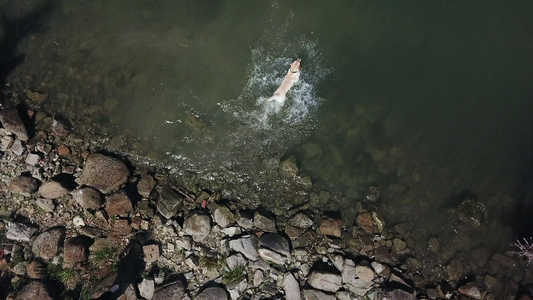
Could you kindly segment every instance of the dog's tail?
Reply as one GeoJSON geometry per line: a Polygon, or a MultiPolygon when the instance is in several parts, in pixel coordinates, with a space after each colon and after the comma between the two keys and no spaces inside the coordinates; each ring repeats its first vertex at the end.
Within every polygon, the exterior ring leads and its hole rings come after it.
{"type": "Polygon", "coordinates": [[[275,101],[282,104],[285,102],[286,97],[283,95],[274,94],[274,95],[266,100],[267,103],[274,101],[275,101]]]}

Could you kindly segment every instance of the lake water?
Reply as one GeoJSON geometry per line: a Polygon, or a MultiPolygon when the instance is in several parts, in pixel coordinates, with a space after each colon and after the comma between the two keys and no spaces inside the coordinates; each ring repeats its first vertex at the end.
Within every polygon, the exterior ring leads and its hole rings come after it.
{"type": "MultiPolygon", "coordinates": [[[[273,195],[283,202],[279,177],[271,174],[280,161],[294,156],[302,176],[310,176],[315,193],[328,192],[323,209],[342,211],[349,220],[356,201],[378,208],[388,225],[407,223],[420,251],[427,250],[427,238],[438,237],[444,246],[438,262],[446,262],[453,254],[464,254],[481,247],[507,252],[515,239],[532,235],[528,222],[531,213],[533,156],[533,2],[527,1],[181,1],[55,1],[33,25],[37,28],[19,41],[17,49],[26,59],[7,77],[13,87],[37,89],[50,95],[42,108],[69,118],[74,124],[89,123],[116,149],[123,149],[178,170],[191,170],[222,180],[244,183],[265,201],[273,195]],[[291,61],[302,58],[302,80],[290,91],[284,108],[267,107],[264,102],[278,86],[291,61]],[[457,215],[457,203],[469,197],[474,197],[486,207],[486,222],[479,228],[466,227],[457,215]]],[[[4,5],[4,12],[14,20],[29,13],[40,1],[20,1],[4,5]]]]}

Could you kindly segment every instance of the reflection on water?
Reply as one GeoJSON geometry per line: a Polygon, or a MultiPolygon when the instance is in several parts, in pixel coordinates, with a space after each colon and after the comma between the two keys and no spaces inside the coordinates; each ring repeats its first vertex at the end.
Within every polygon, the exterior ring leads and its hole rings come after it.
{"type": "Polygon", "coordinates": [[[316,191],[329,191],[330,199],[325,208],[348,212],[355,200],[379,207],[391,226],[406,221],[422,252],[431,237],[437,237],[449,246],[443,261],[452,253],[467,253],[476,248],[506,249],[514,237],[530,234],[515,222],[517,206],[526,215],[530,211],[531,175],[533,124],[531,35],[533,4],[526,0],[503,4],[479,2],[371,2],[279,1],[158,1],[149,2],[97,1],[59,1],[45,28],[19,45],[27,60],[9,77],[13,86],[37,88],[51,95],[42,107],[65,115],[79,124],[93,121],[94,128],[112,138],[110,146],[125,149],[178,166],[206,173],[215,171],[218,178],[263,176],[263,195],[276,195],[276,179],[264,173],[279,165],[279,160],[295,155],[301,173],[311,175],[316,191]],[[263,102],[276,88],[292,59],[302,57],[303,80],[290,92],[285,108],[275,114],[263,102]],[[487,221],[479,228],[468,227],[461,219],[460,204],[466,193],[481,203],[487,211],[487,221]]]}

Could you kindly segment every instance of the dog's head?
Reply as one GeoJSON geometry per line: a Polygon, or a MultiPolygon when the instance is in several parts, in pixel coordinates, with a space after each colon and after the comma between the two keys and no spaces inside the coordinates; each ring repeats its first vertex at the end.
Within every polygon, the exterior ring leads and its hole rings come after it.
{"type": "Polygon", "coordinates": [[[299,57],[298,59],[293,62],[290,64],[291,68],[291,70],[297,71],[295,70],[298,70],[298,72],[301,68],[300,64],[301,60],[299,57]]]}

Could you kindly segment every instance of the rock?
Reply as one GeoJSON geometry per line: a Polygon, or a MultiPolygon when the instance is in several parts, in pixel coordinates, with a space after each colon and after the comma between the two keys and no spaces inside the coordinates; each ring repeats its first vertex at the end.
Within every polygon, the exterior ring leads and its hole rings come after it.
{"type": "Polygon", "coordinates": [[[483,299],[486,297],[484,297],[486,293],[481,291],[479,287],[473,282],[470,282],[458,288],[459,293],[467,296],[474,299],[483,299]]]}
{"type": "Polygon", "coordinates": [[[307,300],[336,300],[335,297],[336,296],[326,294],[320,291],[308,289],[303,291],[304,299],[307,300]]]}
{"type": "Polygon", "coordinates": [[[457,207],[457,211],[461,220],[469,224],[475,228],[479,227],[485,222],[487,218],[487,214],[485,206],[479,201],[475,199],[466,199],[457,207]]]}
{"type": "Polygon", "coordinates": [[[288,257],[290,256],[290,250],[289,241],[283,236],[276,233],[265,233],[260,237],[259,242],[260,247],[267,248],[288,257]]]}
{"type": "Polygon", "coordinates": [[[21,223],[9,222],[8,225],[8,229],[6,233],[6,238],[11,240],[23,242],[29,242],[32,236],[37,230],[37,228],[21,223]]]}
{"type": "Polygon", "coordinates": [[[347,289],[351,292],[357,295],[365,295],[371,288],[373,283],[374,275],[374,271],[370,268],[366,266],[360,265],[356,266],[354,262],[348,259],[345,261],[345,265],[342,272],[342,279],[345,284],[347,289]]]}
{"type": "Polygon", "coordinates": [[[46,212],[53,212],[55,208],[55,204],[54,204],[53,200],[49,199],[40,198],[36,200],[36,202],[37,206],[46,212]]]}
{"type": "Polygon", "coordinates": [[[141,283],[138,284],[139,295],[145,299],[150,300],[153,298],[155,290],[155,284],[153,279],[148,279],[144,278],[141,283]]]}
{"type": "Polygon", "coordinates": [[[294,156],[282,161],[281,162],[279,168],[282,175],[286,177],[294,177],[297,175],[298,171],[298,166],[297,166],[295,157],[294,156]]]}
{"type": "Polygon", "coordinates": [[[53,300],[48,291],[45,285],[40,281],[32,281],[25,285],[17,294],[14,300],[26,300],[30,299],[49,300],[53,300]]]}
{"type": "Polygon", "coordinates": [[[85,222],[84,222],[82,217],[79,216],[75,216],[72,221],[73,225],[76,227],[80,227],[85,226],[85,222]]]}
{"type": "Polygon", "coordinates": [[[69,239],[65,242],[63,260],[63,265],[67,267],[73,266],[75,264],[79,262],[83,262],[87,260],[89,256],[89,247],[93,240],[88,237],[84,236],[78,236],[69,239]]]}
{"type": "Polygon", "coordinates": [[[235,254],[226,258],[226,264],[229,270],[232,270],[240,266],[246,266],[247,263],[242,254],[235,254]]]}
{"type": "Polygon", "coordinates": [[[158,287],[153,296],[152,300],[181,300],[183,297],[185,293],[185,288],[182,282],[178,281],[158,287]]]}
{"type": "Polygon", "coordinates": [[[241,227],[248,230],[253,228],[253,214],[248,211],[244,210],[239,210],[238,213],[237,224],[241,227]]]}
{"type": "Polygon", "coordinates": [[[11,268],[11,272],[15,275],[20,276],[25,276],[26,272],[27,264],[27,262],[23,261],[16,264],[16,265],[11,268]]]}
{"type": "MultiPolygon", "coordinates": [[[[96,227],[88,226],[83,226],[80,228],[78,228],[78,232],[83,235],[90,236],[88,237],[95,238],[100,237],[104,235],[105,231],[102,229],[96,227]]],[[[94,244],[96,244],[96,241],[95,241],[91,247],[95,245],[94,244]]],[[[91,251],[93,250],[91,249],[90,249],[91,251]]]]}
{"type": "Polygon", "coordinates": [[[253,226],[266,232],[277,232],[275,221],[271,218],[264,212],[263,212],[259,210],[255,212],[253,219],[253,226]]]}
{"type": "Polygon", "coordinates": [[[143,246],[144,259],[146,263],[151,263],[155,262],[159,259],[160,253],[159,245],[157,244],[150,244],[152,245],[147,245],[143,246]]]}
{"type": "Polygon", "coordinates": [[[262,248],[258,250],[259,256],[266,261],[271,262],[277,265],[283,265],[287,261],[287,257],[283,255],[266,248],[262,248]]]}
{"type": "Polygon", "coordinates": [[[25,163],[29,165],[34,166],[38,164],[40,160],[41,159],[39,155],[34,153],[28,153],[25,160],[25,163]]]}
{"type": "Polygon", "coordinates": [[[12,180],[8,187],[11,192],[22,195],[28,197],[37,190],[37,188],[40,182],[36,179],[32,177],[25,176],[21,176],[17,177],[12,180]]]}
{"type": "Polygon", "coordinates": [[[36,104],[42,104],[47,98],[47,94],[40,93],[35,91],[35,92],[30,90],[26,90],[25,93],[30,100],[36,104]]]}
{"type": "Polygon", "coordinates": [[[401,289],[396,289],[394,290],[389,292],[385,292],[383,291],[378,292],[378,299],[402,300],[417,300],[416,296],[401,289]]]}
{"type": "Polygon", "coordinates": [[[254,272],[253,281],[253,286],[257,287],[258,286],[262,283],[264,279],[264,275],[262,271],[261,270],[257,270],[254,272]]]}
{"type": "Polygon", "coordinates": [[[68,193],[68,189],[62,186],[60,182],[54,181],[50,181],[45,183],[39,188],[39,192],[42,197],[49,199],[55,199],[66,196],[68,193]]]}
{"type": "Polygon", "coordinates": [[[149,197],[154,188],[156,184],[156,180],[152,176],[148,174],[144,174],[141,178],[137,184],[137,188],[138,192],[142,197],[147,198],[149,197]]]}
{"type": "Polygon", "coordinates": [[[300,289],[300,287],[298,283],[294,277],[291,273],[287,273],[285,276],[283,283],[283,287],[285,294],[285,296],[286,300],[301,300],[300,289]]]}
{"type": "Polygon", "coordinates": [[[94,299],[98,298],[103,294],[108,291],[113,287],[118,275],[118,272],[113,272],[108,275],[102,280],[97,283],[91,290],[93,292],[91,296],[90,295],[90,299],[94,299]]]}
{"type": "Polygon", "coordinates": [[[307,281],[312,287],[320,290],[330,292],[334,292],[338,291],[341,287],[342,283],[342,279],[341,275],[320,271],[313,271],[310,275],[307,281]]]}
{"type": "Polygon", "coordinates": [[[229,246],[231,249],[240,253],[250,260],[255,261],[259,258],[259,254],[257,250],[258,246],[258,240],[253,236],[245,236],[238,239],[232,240],[229,241],[229,246]]]}
{"type": "Polygon", "coordinates": [[[226,292],[223,288],[219,287],[209,287],[200,292],[195,298],[194,296],[193,300],[228,300],[228,297],[226,292]]]}
{"type": "Polygon", "coordinates": [[[102,198],[100,193],[97,189],[90,187],[83,187],[75,190],[72,195],[76,202],[85,209],[96,209],[100,207],[103,203],[102,198]]]}
{"type": "Polygon", "coordinates": [[[310,227],[313,225],[313,221],[310,217],[305,214],[300,212],[301,213],[297,213],[294,217],[293,216],[289,222],[289,224],[295,227],[299,228],[303,228],[305,229],[310,227]]]}
{"type": "Polygon", "coordinates": [[[36,256],[46,260],[50,260],[56,255],[58,251],[60,246],[62,245],[65,233],[65,229],[62,227],[57,227],[48,230],[42,233],[37,237],[33,243],[32,247],[32,251],[36,256]]]}
{"type": "Polygon", "coordinates": [[[128,235],[132,232],[132,228],[130,225],[128,220],[126,219],[118,219],[113,222],[113,231],[116,235],[120,236],[124,236],[128,235]]]}
{"type": "Polygon", "coordinates": [[[379,262],[388,263],[392,263],[393,261],[389,251],[389,248],[385,246],[381,246],[381,247],[376,248],[374,253],[375,257],[375,259],[379,262]]]}
{"type": "Polygon", "coordinates": [[[23,141],[27,141],[29,138],[27,131],[16,109],[6,109],[0,112],[0,121],[5,129],[17,136],[17,138],[23,141]]]}
{"type": "Polygon", "coordinates": [[[168,186],[165,186],[159,194],[157,205],[157,209],[159,213],[168,219],[174,216],[177,212],[181,206],[183,202],[184,196],[178,193],[168,186]]]}
{"type": "Polygon", "coordinates": [[[213,216],[215,223],[217,223],[221,228],[225,228],[229,225],[234,222],[235,218],[235,216],[230,210],[230,209],[225,206],[218,206],[214,211],[213,216]]]}
{"type": "Polygon", "coordinates": [[[70,133],[70,128],[64,122],[54,119],[52,123],[52,127],[51,129],[53,133],[57,136],[62,137],[68,136],[70,133]]]}
{"type": "Polygon", "coordinates": [[[463,266],[459,259],[452,259],[448,265],[446,266],[447,280],[450,281],[456,281],[460,279],[463,275],[463,266]]]}
{"type": "Polygon", "coordinates": [[[45,277],[47,268],[45,264],[42,263],[37,260],[32,260],[26,267],[26,272],[29,278],[34,279],[41,279],[45,277]]]}
{"type": "Polygon", "coordinates": [[[320,223],[320,227],[319,230],[321,234],[331,236],[337,237],[341,237],[343,224],[342,220],[327,217],[323,219],[322,219],[320,223]]]}
{"type": "Polygon", "coordinates": [[[105,209],[108,215],[112,216],[117,215],[121,215],[126,214],[133,210],[133,207],[131,201],[125,191],[120,191],[118,192],[106,197],[105,209]]]}
{"type": "Polygon", "coordinates": [[[25,152],[25,148],[22,143],[21,140],[18,139],[14,141],[10,149],[12,153],[18,156],[23,156],[21,155],[25,152]]]}
{"type": "Polygon", "coordinates": [[[107,194],[117,190],[126,182],[130,174],[130,173],[124,162],[114,158],[100,154],[91,154],[87,159],[81,175],[78,180],[80,184],[84,184],[95,188],[104,194],[107,194]]]}
{"type": "Polygon", "coordinates": [[[199,213],[194,213],[186,218],[184,222],[184,229],[186,234],[191,235],[195,242],[199,242],[205,239],[209,234],[211,230],[211,220],[210,216],[205,214],[199,213]]]}
{"type": "MultiPolygon", "coordinates": [[[[118,296],[117,300],[136,300],[138,299],[136,293],[134,285],[131,282],[126,288],[123,293],[119,296],[118,296]]],[[[154,299],[153,297],[152,299],[154,299]]],[[[181,298],[179,299],[181,300],[181,298]]]]}
{"type": "Polygon", "coordinates": [[[374,232],[374,222],[371,213],[365,212],[358,214],[356,219],[358,224],[366,233],[371,234],[374,232]]]}

